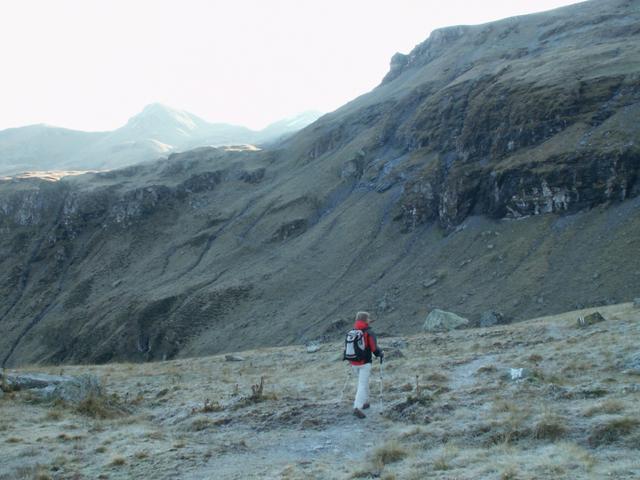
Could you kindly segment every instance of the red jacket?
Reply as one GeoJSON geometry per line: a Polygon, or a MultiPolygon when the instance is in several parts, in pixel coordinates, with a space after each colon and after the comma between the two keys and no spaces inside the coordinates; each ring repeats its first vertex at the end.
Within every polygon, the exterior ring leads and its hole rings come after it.
{"type": "Polygon", "coordinates": [[[356,366],[363,365],[367,363],[372,363],[372,353],[378,358],[381,354],[381,350],[378,348],[375,334],[370,329],[370,325],[366,322],[361,320],[357,320],[354,325],[354,329],[362,330],[364,333],[364,340],[366,356],[367,358],[365,360],[355,361],[350,361],[351,364],[356,366]]]}

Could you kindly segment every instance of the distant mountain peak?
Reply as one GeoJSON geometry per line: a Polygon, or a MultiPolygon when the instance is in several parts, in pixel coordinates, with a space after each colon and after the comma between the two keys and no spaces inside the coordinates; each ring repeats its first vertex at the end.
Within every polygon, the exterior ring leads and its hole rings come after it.
{"type": "Polygon", "coordinates": [[[198,126],[205,123],[201,118],[182,110],[175,109],[160,103],[153,103],[144,107],[142,111],[129,119],[125,128],[131,128],[142,127],[147,128],[155,126],[166,128],[169,126],[176,127],[188,131],[196,130],[198,126]]]}

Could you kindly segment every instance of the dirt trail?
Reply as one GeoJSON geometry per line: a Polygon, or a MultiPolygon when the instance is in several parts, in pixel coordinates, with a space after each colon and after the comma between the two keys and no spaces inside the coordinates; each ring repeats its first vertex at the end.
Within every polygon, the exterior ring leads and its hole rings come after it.
{"type": "Polygon", "coordinates": [[[492,354],[488,354],[477,358],[467,363],[464,363],[455,367],[450,377],[449,386],[450,390],[459,391],[472,387],[477,382],[476,372],[483,367],[485,367],[496,364],[497,356],[492,354]]]}

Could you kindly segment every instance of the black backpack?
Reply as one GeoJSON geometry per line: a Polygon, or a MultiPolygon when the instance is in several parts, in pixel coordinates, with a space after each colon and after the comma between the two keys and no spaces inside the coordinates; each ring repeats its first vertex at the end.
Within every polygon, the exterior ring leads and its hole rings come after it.
{"type": "Polygon", "coordinates": [[[355,361],[359,361],[366,360],[366,350],[363,330],[353,329],[346,334],[345,343],[345,347],[343,357],[344,360],[355,361]]]}

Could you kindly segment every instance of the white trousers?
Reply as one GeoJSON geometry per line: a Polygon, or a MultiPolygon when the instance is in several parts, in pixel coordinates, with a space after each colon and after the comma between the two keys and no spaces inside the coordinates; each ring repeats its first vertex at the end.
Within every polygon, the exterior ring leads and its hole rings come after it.
{"type": "Polygon", "coordinates": [[[353,364],[352,368],[354,372],[358,377],[357,391],[353,407],[361,410],[364,404],[369,402],[369,380],[372,366],[371,362],[366,364],[357,366],[353,364]]]}

